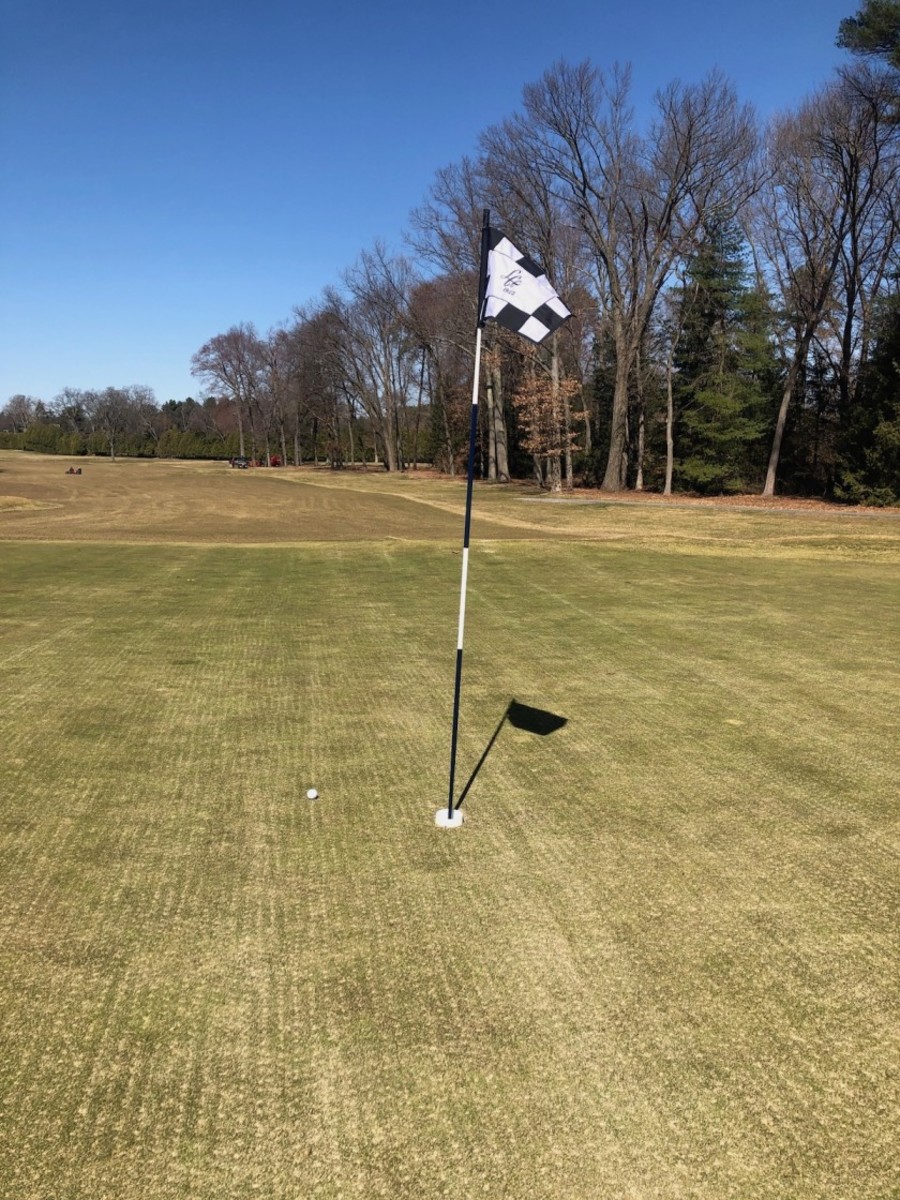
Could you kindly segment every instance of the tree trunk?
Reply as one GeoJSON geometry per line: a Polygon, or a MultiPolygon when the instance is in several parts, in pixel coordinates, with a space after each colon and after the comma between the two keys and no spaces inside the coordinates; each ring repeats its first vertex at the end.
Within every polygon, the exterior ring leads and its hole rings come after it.
{"type": "Polygon", "coordinates": [[[419,444],[419,440],[423,391],[424,387],[424,379],[426,367],[426,356],[423,351],[420,372],[419,385],[413,432],[412,459],[412,467],[414,471],[418,469],[419,444]]]}
{"type": "Polygon", "coordinates": [[[487,444],[488,456],[486,476],[489,482],[497,482],[497,464],[495,427],[493,418],[494,400],[494,391],[491,374],[489,372],[485,392],[485,410],[487,430],[487,444]]]}
{"type": "Polygon", "coordinates": [[[673,353],[670,349],[666,364],[667,398],[666,425],[666,456],[665,479],[663,494],[667,496],[672,494],[674,458],[674,410],[673,387],[673,353]]]}
{"type": "Polygon", "coordinates": [[[442,388],[439,402],[442,422],[444,442],[448,465],[449,472],[452,478],[456,475],[456,466],[452,435],[451,434],[448,416],[446,398],[442,388]]]}
{"type": "Polygon", "coordinates": [[[244,425],[243,422],[242,405],[239,399],[237,405],[238,428],[239,436],[239,453],[242,458],[246,457],[245,450],[244,425]]]}
{"type": "Polygon", "coordinates": [[[617,337],[616,352],[616,373],[610,435],[610,446],[607,464],[601,486],[602,491],[620,491],[625,488],[627,480],[627,417],[629,382],[634,355],[625,347],[620,345],[617,337]]]}
{"type": "Polygon", "coordinates": [[[547,463],[547,476],[549,484],[549,488],[552,493],[562,493],[562,488],[561,467],[559,455],[555,454],[549,457],[547,463]]]}
{"type": "Polygon", "coordinates": [[[406,471],[408,467],[408,462],[406,450],[406,439],[408,432],[408,409],[403,405],[394,407],[394,425],[396,441],[396,448],[397,470],[406,471]]]}
{"type": "Polygon", "coordinates": [[[777,472],[790,403],[799,377],[802,365],[805,360],[811,338],[810,334],[803,337],[798,346],[788,374],[778,415],[769,460],[764,488],[761,494],[767,497],[775,496],[777,472]]]}
{"type": "Polygon", "coordinates": [[[562,492],[561,469],[559,443],[563,424],[560,403],[560,384],[558,334],[554,331],[551,343],[550,381],[551,387],[551,408],[553,423],[552,437],[554,444],[547,465],[547,473],[551,492],[562,492]]]}
{"type": "Polygon", "coordinates": [[[643,474],[645,443],[645,422],[643,376],[641,356],[639,352],[636,362],[636,382],[638,407],[637,420],[638,424],[635,490],[640,492],[644,489],[643,474]]]}
{"type": "Polygon", "coordinates": [[[787,416],[794,385],[794,372],[792,367],[785,387],[777,419],[764,487],[761,495],[771,497],[775,495],[777,473],[787,416]]]}
{"type": "Polygon", "coordinates": [[[493,401],[491,411],[491,425],[490,438],[496,461],[496,480],[505,483],[510,481],[508,454],[508,436],[503,406],[502,370],[499,365],[491,368],[489,375],[489,387],[493,393],[493,401]]]}
{"type": "Polygon", "coordinates": [[[396,471],[397,467],[396,458],[396,442],[389,414],[380,414],[377,426],[373,423],[373,439],[375,460],[376,466],[380,462],[386,471],[391,472],[396,471]],[[379,457],[379,441],[380,445],[380,460],[379,457]]]}
{"type": "Polygon", "coordinates": [[[565,446],[565,487],[568,492],[574,489],[572,443],[571,432],[571,408],[568,396],[564,400],[564,424],[566,441],[565,446]]]}
{"type": "Polygon", "coordinates": [[[398,468],[397,455],[397,432],[389,410],[386,421],[386,425],[383,431],[383,438],[384,464],[387,471],[396,472],[398,468]]]}

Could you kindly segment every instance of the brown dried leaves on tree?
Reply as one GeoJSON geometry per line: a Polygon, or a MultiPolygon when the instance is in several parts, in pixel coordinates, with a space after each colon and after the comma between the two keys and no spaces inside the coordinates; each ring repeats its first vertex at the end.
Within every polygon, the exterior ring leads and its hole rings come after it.
{"type": "Polygon", "coordinates": [[[583,421],[584,413],[572,410],[571,401],[580,391],[579,381],[561,376],[557,356],[551,351],[549,363],[537,346],[527,346],[522,350],[524,369],[510,399],[517,416],[523,449],[532,455],[540,472],[541,483],[550,486],[552,490],[561,490],[561,460],[578,448],[578,433],[572,426],[583,421]]]}

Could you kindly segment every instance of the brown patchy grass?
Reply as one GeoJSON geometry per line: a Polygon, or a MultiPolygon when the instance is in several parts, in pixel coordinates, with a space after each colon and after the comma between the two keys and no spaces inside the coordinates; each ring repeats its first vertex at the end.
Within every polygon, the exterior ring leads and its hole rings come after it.
{"type": "Polygon", "coordinates": [[[76,461],[84,467],[81,477],[64,474],[72,460],[7,452],[0,457],[0,493],[15,496],[41,508],[3,512],[0,536],[9,539],[71,541],[244,544],[367,540],[373,536],[449,537],[452,522],[446,514],[425,511],[416,529],[411,528],[403,502],[389,494],[372,496],[370,503],[362,507],[349,492],[308,490],[303,481],[314,472],[297,472],[298,489],[286,489],[277,471],[234,471],[226,464],[94,459],[76,461]]]}
{"type": "MultiPolygon", "coordinates": [[[[277,545],[329,542],[421,541],[459,543],[465,495],[464,481],[423,472],[394,477],[377,470],[336,472],[323,468],[235,471],[226,464],[143,460],[71,459],[0,451],[0,537],[8,540],[194,544],[277,545]],[[84,467],[81,477],[64,474],[71,462],[84,467]]],[[[659,497],[612,496],[588,492],[557,500],[526,486],[496,487],[477,485],[472,537],[480,541],[529,540],[603,541],[621,544],[622,548],[662,548],[694,554],[740,553],[766,557],[891,557],[900,551],[900,521],[894,510],[850,509],[814,502],[794,508],[791,501],[745,505],[678,498],[670,503],[659,497]]]]}
{"type": "Polygon", "coordinates": [[[900,1179],[899,780],[900,553],[893,521],[528,502],[528,492],[482,488],[472,561],[460,760],[462,786],[512,696],[567,716],[568,725],[545,739],[505,726],[467,796],[462,831],[437,832],[432,813],[444,801],[463,491],[458,482],[316,472],[244,474],[213,466],[89,462],[74,481],[59,461],[0,455],[0,489],[59,508],[0,515],[0,871],[0,1194],[7,1200],[226,1200],[322,1197],[734,1200],[885,1200],[900,1179]],[[150,497],[170,540],[147,518],[150,497]]]}

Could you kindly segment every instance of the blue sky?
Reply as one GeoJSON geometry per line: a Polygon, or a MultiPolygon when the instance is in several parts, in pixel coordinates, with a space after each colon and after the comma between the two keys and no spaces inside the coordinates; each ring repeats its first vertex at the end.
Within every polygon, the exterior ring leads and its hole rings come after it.
{"type": "Polygon", "coordinates": [[[479,131],[518,109],[522,88],[558,59],[632,62],[637,111],[670,79],[695,80],[719,66],[764,116],[792,106],[847,58],[833,46],[839,20],[857,10],[856,0],[764,0],[732,6],[727,0],[561,0],[488,6],[464,0],[447,5],[333,0],[312,4],[297,0],[3,0],[0,28],[0,405],[19,392],[50,400],[65,386],[84,388],[137,384],[151,386],[160,402],[198,393],[189,358],[206,339],[243,320],[263,331],[290,317],[293,306],[313,298],[379,236],[400,250],[410,209],[422,201],[436,169],[474,150],[479,131]]]}

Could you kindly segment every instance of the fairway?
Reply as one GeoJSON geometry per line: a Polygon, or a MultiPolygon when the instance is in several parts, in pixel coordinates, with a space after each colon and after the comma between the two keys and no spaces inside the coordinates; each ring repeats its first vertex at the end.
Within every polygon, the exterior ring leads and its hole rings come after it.
{"type": "Polygon", "coordinates": [[[0,1196],[7,1200],[190,1200],[484,1197],[520,1200],[818,1198],[883,1200],[900,1194],[900,519],[871,513],[548,503],[524,489],[476,488],[458,772],[466,823],[454,832],[433,826],[446,795],[464,483],[330,470],[233,472],[226,465],[86,460],[82,477],[65,476],[69,460],[0,452],[0,1196]],[[564,726],[543,737],[500,721],[512,699],[565,717],[564,726]]]}

